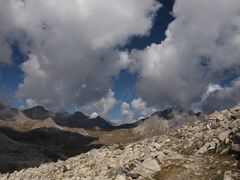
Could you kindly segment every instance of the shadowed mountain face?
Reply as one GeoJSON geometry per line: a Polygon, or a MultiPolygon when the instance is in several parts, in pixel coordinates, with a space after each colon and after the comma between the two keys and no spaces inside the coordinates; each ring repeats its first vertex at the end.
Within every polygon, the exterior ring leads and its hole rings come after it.
{"type": "Polygon", "coordinates": [[[104,119],[100,117],[99,116],[93,119],[91,119],[87,116],[80,112],[76,112],[72,114],[69,114],[65,112],[60,112],[62,113],[56,113],[56,114],[53,118],[56,123],[61,126],[69,127],[74,128],[81,128],[91,130],[112,130],[114,127],[108,122],[104,119]]]}
{"type": "Polygon", "coordinates": [[[32,108],[24,110],[23,111],[24,115],[31,119],[36,120],[43,120],[48,118],[52,118],[58,125],[66,127],[75,128],[81,128],[91,130],[113,130],[114,128],[111,124],[104,119],[100,117],[99,116],[93,119],[91,119],[87,116],[81,112],[76,112],[72,114],[71,114],[67,112],[59,112],[55,113],[55,114],[45,109],[45,108],[41,106],[37,106],[32,108]]]}
{"type": "Polygon", "coordinates": [[[61,150],[66,151],[65,154],[70,156],[75,155],[74,151],[75,152],[79,153],[88,149],[88,145],[95,140],[97,140],[97,138],[89,137],[84,136],[78,133],[75,133],[61,130],[54,128],[42,128],[36,129],[26,132],[20,132],[9,128],[5,128],[1,127],[0,130],[3,133],[11,139],[18,142],[27,143],[43,146],[58,146],[64,148],[61,150]]]}
{"type": "Polygon", "coordinates": [[[59,112],[58,114],[57,112],[53,118],[56,123],[61,126],[69,127],[74,128],[82,128],[88,130],[95,130],[110,131],[118,129],[127,129],[132,128],[137,126],[138,122],[136,123],[128,124],[124,124],[116,126],[112,125],[112,124],[101,117],[99,116],[95,118],[92,119],[80,112],[76,112],[72,114],[70,114],[66,112],[59,112]]]}
{"type": "Polygon", "coordinates": [[[38,106],[28,109],[23,110],[23,112],[28,118],[36,120],[43,120],[53,116],[53,113],[45,109],[45,108],[41,106],[38,106]]]}
{"type": "Polygon", "coordinates": [[[29,167],[35,167],[41,165],[42,163],[55,162],[60,159],[65,160],[70,157],[77,155],[95,148],[101,147],[101,145],[91,145],[91,142],[98,139],[91,137],[86,137],[78,133],[74,133],[53,128],[42,128],[36,129],[26,132],[20,132],[9,128],[5,128],[1,127],[0,130],[0,147],[0,172],[12,172],[16,170],[29,167]]]}

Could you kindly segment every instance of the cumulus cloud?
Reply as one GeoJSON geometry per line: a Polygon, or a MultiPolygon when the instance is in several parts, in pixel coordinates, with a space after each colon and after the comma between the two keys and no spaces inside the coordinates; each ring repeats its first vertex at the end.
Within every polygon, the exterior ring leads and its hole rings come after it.
{"type": "Polygon", "coordinates": [[[157,111],[156,110],[154,107],[148,107],[146,103],[140,98],[136,98],[138,99],[133,99],[130,106],[127,102],[123,102],[121,105],[121,114],[126,117],[130,121],[141,119],[150,115],[157,111]]]}
{"type": "Polygon", "coordinates": [[[29,108],[33,108],[31,107],[37,106],[37,104],[32,98],[28,98],[26,99],[26,103],[28,107],[29,108]]]}
{"type": "Polygon", "coordinates": [[[134,112],[130,109],[130,105],[126,102],[123,102],[121,105],[121,114],[129,120],[127,121],[131,121],[134,120],[134,112]]]}
{"type": "MultiPolygon", "coordinates": [[[[172,11],[175,19],[169,26],[166,32],[166,39],[160,44],[153,44],[149,46],[144,50],[132,50],[130,57],[133,61],[132,66],[132,70],[138,72],[140,79],[136,85],[138,94],[151,105],[164,107],[170,105],[188,108],[194,103],[201,101],[210,83],[211,84],[224,84],[228,88],[232,89],[235,83],[229,84],[227,78],[230,72],[234,74],[235,78],[240,76],[240,58],[240,8],[238,0],[231,0],[227,1],[223,0],[177,0],[172,11]]],[[[219,95],[214,98],[216,101],[224,91],[219,91],[219,95]]],[[[232,102],[236,101],[233,96],[232,102]]],[[[239,96],[236,96],[239,102],[239,96]]]]}
{"type": "Polygon", "coordinates": [[[140,115],[144,117],[148,116],[149,115],[150,115],[156,111],[156,109],[152,107],[147,107],[146,102],[143,101],[142,98],[136,98],[138,99],[134,99],[131,103],[132,108],[140,115]]]}
{"type": "Polygon", "coordinates": [[[111,90],[110,89],[106,97],[101,98],[99,101],[94,104],[94,105],[96,108],[98,112],[101,117],[107,118],[107,115],[110,110],[116,105],[117,100],[116,100],[114,92],[111,90]]]}
{"type": "Polygon", "coordinates": [[[117,75],[120,70],[128,68],[129,64],[128,53],[119,51],[114,47],[124,45],[132,35],[140,36],[147,35],[152,25],[152,20],[156,11],[159,9],[160,5],[154,0],[124,0],[120,1],[116,0],[90,0],[92,1],[78,0],[65,1],[53,0],[44,1],[38,0],[0,0],[0,57],[1,61],[9,62],[11,53],[11,43],[17,43],[23,53],[28,54],[29,58],[21,66],[24,73],[24,81],[19,86],[17,93],[18,97],[25,100],[30,97],[37,103],[49,107],[57,107],[64,108],[70,105],[82,106],[90,102],[98,100],[107,95],[111,85],[110,81],[111,77],[117,75]]]}

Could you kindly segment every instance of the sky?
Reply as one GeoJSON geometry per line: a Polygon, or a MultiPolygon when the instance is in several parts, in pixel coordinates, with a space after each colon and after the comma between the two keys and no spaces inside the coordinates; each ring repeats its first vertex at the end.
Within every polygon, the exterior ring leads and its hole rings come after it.
{"type": "Polygon", "coordinates": [[[207,113],[237,105],[240,100],[240,13],[239,0],[140,0],[101,0],[76,0],[68,1],[50,0],[46,1],[34,0],[0,0],[0,94],[1,102],[19,108],[28,108],[39,105],[54,111],[81,111],[93,117],[98,115],[115,122],[131,122],[143,117],[150,115],[156,111],[170,106],[207,113]]]}

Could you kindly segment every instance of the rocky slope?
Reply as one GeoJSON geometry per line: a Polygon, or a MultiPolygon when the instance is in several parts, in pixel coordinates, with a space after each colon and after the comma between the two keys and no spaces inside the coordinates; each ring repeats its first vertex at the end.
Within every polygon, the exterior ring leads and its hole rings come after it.
{"type": "Polygon", "coordinates": [[[137,123],[136,127],[134,129],[133,127],[133,132],[136,136],[144,138],[151,137],[162,134],[165,134],[178,128],[183,126],[184,125],[191,124],[198,120],[206,118],[204,116],[200,114],[196,114],[192,112],[187,112],[178,110],[174,108],[168,108],[161,111],[159,111],[137,123]]]}
{"type": "Polygon", "coordinates": [[[195,122],[191,125],[187,125],[181,128],[167,134],[145,139],[134,143],[124,144],[116,144],[111,146],[103,147],[99,149],[95,149],[64,161],[59,161],[55,163],[43,164],[36,168],[24,169],[18,172],[16,171],[11,174],[1,174],[0,179],[42,179],[46,180],[57,179],[77,179],[81,180],[86,179],[92,180],[93,179],[100,180],[115,179],[119,180],[134,179],[145,180],[143,179],[186,180],[214,179],[212,180],[222,179],[227,180],[240,179],[239,163],[240,153],[240,107],[213,113],[205,120],[195,122]]]}
{"type": "Polygon", "coordinates": [[[20,170],[29,167],[36,167],[44,163],[55,162],[60,159],[65,160],[68,158],[101,146],[98,144],[92,145],[91,143],[99,138],[87,136],[85,131],[82,129],[78,129],[63,127],[56,124],[54,120],[50,116],[49,118],[50,112],[41,107],[36,107],[31,110],[23,111],[3,106],[0,109],[0,172],[12,172],[15,170],[20,170]],[[29,117],[35,118],[33,120],[29,117]]]}

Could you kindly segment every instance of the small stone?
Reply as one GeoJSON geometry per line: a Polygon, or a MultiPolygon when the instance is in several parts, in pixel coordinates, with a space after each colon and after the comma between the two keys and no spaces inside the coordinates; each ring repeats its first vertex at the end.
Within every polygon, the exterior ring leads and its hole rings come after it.
{"type": "Polygon", "coordinates": [[[152,147],[150,149],[151,152],[156,152],[158,150],[152,147]]]}
{"type": "Polygon", "coordinates": [[[164,141],[166,142],[171,142],[171,139],[169,138],[164,141]]]}
{"type": "Polygon", "coordinates": [[[196,142],[196,145],[199,150],[204,144],[205,143],[201,140],[200,140],[196,142]]]}
{"type": "Polygon", "coordinates": [[[159,150],[161,147],[158,143],[154,143],[153,146],[155,148],[159,150]]]}
{"type": "Polygon", "coordinates": [[[211,123],[210,123],[206,125],[206,129],[210,130],[211,128],[211,123]]]}
{"type": "Polygon", "coordinates": [[[238,166],[238,162],[237,162],[233,164],[233,167],[237,167],[238,166]]]}
{"type": "Polygon", "coordinates": [[[224,120],[224,115],[223,114],[219,114],[217,118],[217,120],[222,121],[224,120]]]}
{"type": "Polygon", "coordinates": [[[122,150],[118,149],[114,151],[114,155],[117,156],[121,154],[122,152],[122,150]]]}
{"type": "Polygon", "coordinates": [[[230,140],[231,139],[227,138],[226,137],[225,142],[226,145],[229,144],[230,140]]]}
{"type": "Polygon", "coordinates": [[[198,172],[194,172],[194,175],[199,176],[201,176],[201,173],[198,172]]]}
{"type": "Polygon", "coordinates": [[[224,177],[223,180],[233,180],[232,176],[232,172],[231,171],[227,171],[224,173],[224,177]]]}
{"type": "Polygon", "coordinates": [[[230,162],[228,161],[224,161],[225,164],[230,164],[230,162]]]}
{"type": "Polygon", "coordinates": [[[230,148],[228,147],[226,148],[224,148],[220,153],[220,155],[227,155],[229,151],[230,148]]]}
{"type": "Polygon", "coordinates": [[[135,170],[132,171],[127,173],[126,174],[126,175],[134,179],[136,179],[141,175],[135,170]]]}

